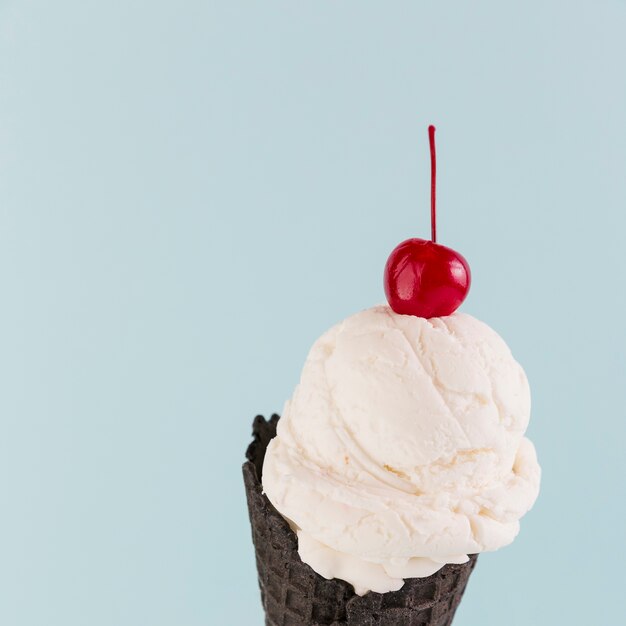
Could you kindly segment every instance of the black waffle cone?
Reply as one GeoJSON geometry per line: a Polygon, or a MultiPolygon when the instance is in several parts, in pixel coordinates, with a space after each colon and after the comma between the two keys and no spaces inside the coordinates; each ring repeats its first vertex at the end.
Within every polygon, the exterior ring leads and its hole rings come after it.
{"type": "Polygon", "coordinates": [[[266,626],[450,626],[476,561],[476,554],[466,563],[461,565],[447,565],[429,577],[408,579],[399,591],[381,594],[373,592],[358,597],[351,584],[338,579],[326,580],[300,559],[297,550],[297,538],[286,522],[262,493],[261,474],[266,449],[269,442],[276,434],[277,414],[267,421],[260,415],[255,418],[253,426],[254,441],[249,446],[246,455],[248,461],[242,466],[253,537],[261,596],[266,616],[266,626]]]}

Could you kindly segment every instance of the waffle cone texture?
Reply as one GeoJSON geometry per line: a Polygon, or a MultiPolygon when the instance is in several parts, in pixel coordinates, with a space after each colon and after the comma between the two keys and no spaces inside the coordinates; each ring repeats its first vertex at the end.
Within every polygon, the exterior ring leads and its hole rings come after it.
{"type": "Polygon", "coordinates": [[[478,556],[474,555],[463,565],[448,564],[430,577],[406,579],[404,586],[398,591],[381,594],[373,592],[358,597],[351,584],[338,579],[326,580],[300,559],[297,549],[297,538],[287,523],[262,493],[261,474],[266,449],[269,442],[275,435],[279,416],[274,414],[267,422],[261,415],[256,417],[253,424],[253,441],[248,448],[243,473],[252,531],[261,597],[266,616],[266,626],[450,626],[478,556]]]}

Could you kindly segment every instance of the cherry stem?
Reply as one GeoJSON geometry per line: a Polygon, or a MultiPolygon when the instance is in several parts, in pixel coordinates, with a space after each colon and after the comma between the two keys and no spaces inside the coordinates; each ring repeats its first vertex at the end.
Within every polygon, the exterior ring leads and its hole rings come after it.
{"type": "Polygon", "coordinates": [[[430,149],[431,167],[431,241],[436,243],[436,164],[435,133],[435,127],[431,124],[428,129],[430,149]]]}

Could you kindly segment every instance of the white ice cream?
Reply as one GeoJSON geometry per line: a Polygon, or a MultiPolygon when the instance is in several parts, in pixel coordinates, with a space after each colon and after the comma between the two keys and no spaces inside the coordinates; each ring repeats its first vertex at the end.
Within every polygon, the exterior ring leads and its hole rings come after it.
{"type": "Polygon", "coordinates": [[[347,580],[360,595],[370,590],[383,593],[401,588],[405,578],[431,575],[447,563],[466,562],[468,554],[494,550],[510,543],[519,532],[519,519],[532,507],[539,490],[540,470],[532,443],[523,436],[529,420],[530,396],[526,376],[502,339],[492,329],[469,315],[456,313],[448,317],[428,319],[395,314],[388,306],[379,306],[354,315],[326,332],[312,347],[293,397],[288,401],[265,458],[262,481],[266,496],[297,532],[300,557],[322,576],[347,580]]]}

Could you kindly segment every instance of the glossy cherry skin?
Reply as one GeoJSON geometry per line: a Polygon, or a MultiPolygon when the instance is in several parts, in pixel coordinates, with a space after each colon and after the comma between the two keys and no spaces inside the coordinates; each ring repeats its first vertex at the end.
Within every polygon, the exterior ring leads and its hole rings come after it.
{"type": "Polygon", "coordinates": [[[469,291],[471,280],[470,268],[464,257],[454,250],[428,240],[412,238],[399,244],[392,252],[385,266],[384,279],[385,292],[390,306],[396,313],[412,315],[427,318],[446,316],[452,314],[461,304],[469,291]]]}

